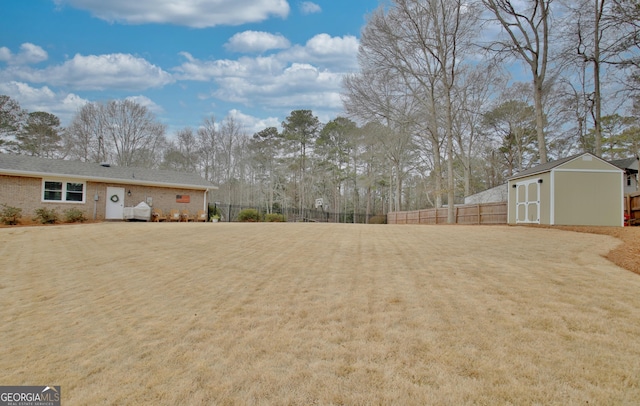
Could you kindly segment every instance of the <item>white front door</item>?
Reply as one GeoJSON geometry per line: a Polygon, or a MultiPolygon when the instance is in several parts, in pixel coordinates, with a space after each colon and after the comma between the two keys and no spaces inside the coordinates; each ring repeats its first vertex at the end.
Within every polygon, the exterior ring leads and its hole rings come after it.
{"type": "Polygon", "coordinates": [[[123,217],[124,207],[124,201],[125,189],[116,187],[107,187],[106,200],[106,204],[105,219],[110,220],[116,220],[114,219],[122,220],[124,216],[123,217]]]}

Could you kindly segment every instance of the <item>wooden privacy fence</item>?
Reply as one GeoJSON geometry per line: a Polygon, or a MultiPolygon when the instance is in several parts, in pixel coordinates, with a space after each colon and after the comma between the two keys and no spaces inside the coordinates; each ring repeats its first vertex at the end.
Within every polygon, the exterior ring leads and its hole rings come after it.
{"type": "MultiPolygon", "coordinates": [[[[455,223],[468,225],[475,224],[507,224],[507,202],[502,202],[498,203],[490,203],[466,205],[454,206],[455,223]]],[[[387,224],[447,224],[448,208],[445,207],[413,211],[391,212],[387,214],[387,224]]]]}
{"type": "Polygon", "coordinates": [[[630,225],[640,225],[640,192],[636,192],[631,194],[627,194],[625,197],[625,219],[628,219],[627,222],[630,225]]]}

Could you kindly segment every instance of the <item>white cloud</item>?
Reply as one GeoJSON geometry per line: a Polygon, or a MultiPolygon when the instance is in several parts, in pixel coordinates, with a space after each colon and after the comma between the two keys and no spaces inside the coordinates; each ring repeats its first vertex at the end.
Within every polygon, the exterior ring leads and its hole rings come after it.
{"type": "Polygon", "coordinates": [[[282,18],[286,18],[291,10],[287,0],[211,0],[207,1],[197,0],[108,0],[54,0],[58,6],[67,5],[88,11],[96,17],[111,22],[122,22],[130,24],[163,23],[199,28],[212,27],[220,25],[238,25],[263,21],[273,16],[282,18]]]}
{"type": "Polygon", "coordinates": [[[302,13],[302,14],[306,15],[316,13],[320,13],[322,10],[320,6],[319,5],[309,1],[305,1],[301,3],[300,4],[300,9],[302,13]]]}
{"type": "MultiPolygon", "coordinates": [[[[25,83],[15,81],[11,81],[6,83],[0,83],[0,91],[18,100],[21,104],[25,103],[31,105],[37,104],[43,100],[51,100],[55,98],[55,94],[49,87],[45,86],[41,88],[34,88],[25,83]]],[[[23,108],[27,108],[24,105],[23,108]]]]}
{"type": "Polygon", "coordinates": [[[249,57],[242,57],[236,60],[224,59],[206,61],[197,59],[187,52],[180,53],[187,61],[175,68],[175,80],[187,80],[206,81],[224,77],[224,79],[241,77],[259,81],[265,78],[276,77],[293,64],[306,64],[313,65],[328,72],[343,73],[357,69],[357,56],[358,42],[356,38],[351,36],[339,37],[332,37],[326,34],[319,34],[310,39],[304,47],[299,45],[268,55],[264,55],[253,58],[249,57]]]}
{"type": "Polygon", "coordinates": [[[284,49],[289,48],[291,44],[288,39],[281,35],[255,31],[243,31],[245,32],[238,33],[231,37],[225,45],[226,48],[232,51],[239,52],[262,52],[274,49],[284,49]]]}
{"type": "Polygon", "coordinates": [[[12,54],[10,50],[6,47],[0,47],[0,61],[8,62],[12,57],[12,54]]]}
{"type": "Polygon", "coordinates": [[[248,106],[259,106],[267,109],[284,108],[331,108],[340,108],[342,104],[340,98],[342,74],[322,71],[311,65],[294,63],[275,76],[266,76],[258,78],[244,77],[239,77],[217,81],[218,87],[211,94],[216,98],[227,101],[241,103],[248,106]]]}
{"type": "Polygon", "coordinates": [[[32,87],[25,83],[14,81],[4,83],[0,83],[0,94],[5,94],[18,101],[22,107],[30,112],[43,111],[56,115],[60,119],[63,126],[67,125],[75,113],[89,101],[73,93],[56,93],[46,86],[39,88],[32,87]]]}
{"type": "Polygon", "coordinates": [[[229,111],[227,116],[231,117],[238,122],[249,136],[250,136],[269,127],[273,127],[280,128],[281,122],[277,117],[259,118],[249,115],[243,113],[239,110],[233,109],[229,111]]]}
{"type": "Polygon", "coordinates": [[[248,62],[248,60],[244,58],[235,61],[226,59],[222,60],[207,61],[203,61],[193,58],[189,53],[180,53],[187,58],[187,61],[174,69],[176,73],[174,76],[179,80],[208,81],[217,78],[221,78],[227,76],[246,76],[252,64],[248,62]]]}
{"type": "Polygon", "coordinates": [[[44,61],[48,59],[48,54],[44,49],[31,43],[24,43],[20,46],[20,50],[17,54],[13,54],[9,48],[5,47],[0,47],[0,61],[3,61],[10,65],[20,65],[35,64],[44,61]]]}
{"type": "Polygon", "coordinates": [[[126,99],[134,102],[139,105],[146,107],[150,111],[156,114],[164,113],[164,109],[160,106],[147,97],[142,95],[132,96],[126,97],[126,99]]]}
{"type": "MultiPolygon", "coordinates": [[[[304,46],[298,45],[288,49],[257,57],[242,57],[235,60],[228,59],[218,60],[199,60],[187,53],[182,54],[187,61],[175,69],[174,77],[178,80],[193,80],[213,83],[207,97],[226,102],[238,103],[248,107],[260,107],[267,110],[280,111],[284,109],[311,108],[315,111],[341,110],[342,102],[340,97],[343,74],[357,69],[357,55],[358,41],[354,36],[332,37],[326,34],[319,34],[310,39],[304,46]]],[[[200,97],[206,97],[202,92],[200,97]]]]}
{"type": "Polygon", "coordinates": [[[7,77],[33,83],[45,83],[57,86],[64,86],[72,89],[93,90],[115,89],[138,90],[160,87],[175,81],[172,76],[158,67],[141,58],[126,54],[114,54],[82,56],[78,54],[60,65],[39,69],[10,68],[0,73],[0,80],[7,77]]]}
{"type": "Polygon", "coordinates": [[[318,65],[332,70],[353,71],[358,69],[357,56],[359,44],[358,39],[353,36],[347,35],[343,37],[333,37],[327,34],[324,33],[316,35],[307,41],[304,47],[299,45],[283,51],[279,55],[280,58],[290,61],[302,61],[311,62],[318,65]]]}
{"type": "Polygon", "coordinates": [[[306,43],[306,47],[309,51],[310,54],[320,56],[336,55],[345,56],[354,56],[358,51],[359,43],[355,36],[333,37],[325,33],[321,33],[312,38],[306,43]]]}

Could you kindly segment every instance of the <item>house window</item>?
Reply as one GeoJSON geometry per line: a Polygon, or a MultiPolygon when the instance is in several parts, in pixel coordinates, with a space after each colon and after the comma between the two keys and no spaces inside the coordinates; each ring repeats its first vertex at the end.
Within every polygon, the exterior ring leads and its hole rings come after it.
{"type": "Polygon", "coordinates": [[[49,201],[62,201],[62,190],[63,182],[44,181],[44,199],[42,200],[49,201]]]}
{"type": "Polygon", "coordinates": [[[66,201],[78,202],[82,202],[84,200],[83,196],[84,192],[84,184],[80,183],[67,183],[66,192],[66,201]]]}
{"type": "Polygon", "coordinates": [[[54,202],[73,202],[84,203],[85,199],[85,183],[79,182],[71,182],[48,180],[43,181],[43,201],[54,202]]]}
{"type": "Polygon", "coordinates": [[[627,186],[631,186],[632,184],[632,177],[631,175],[627,175],[627,186]]]}

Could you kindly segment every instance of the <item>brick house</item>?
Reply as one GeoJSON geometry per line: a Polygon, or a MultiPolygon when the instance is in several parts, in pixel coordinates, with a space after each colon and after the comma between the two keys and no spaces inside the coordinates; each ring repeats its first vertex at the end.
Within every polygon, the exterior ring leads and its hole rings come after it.
{"type": "Polygon", "coordinates": [[[197,174],[172,171],[129,167],[119,167],[102,164],[63,160],[56,160],[27,156],[0,153],[0,204],[21,208],[24,216],[32,216],[37,208],[56,209],[60,214],[71,208],[77,208],[84,212],[87,218],[98,220],[123,220],[124,207],[133,207],[143,201],[153,208],[161,209],[165,214],[174,209],[182,210],[187,209],[194,214],[201,210],[207,210],[207,193],[218,188],[197,174]]]}

